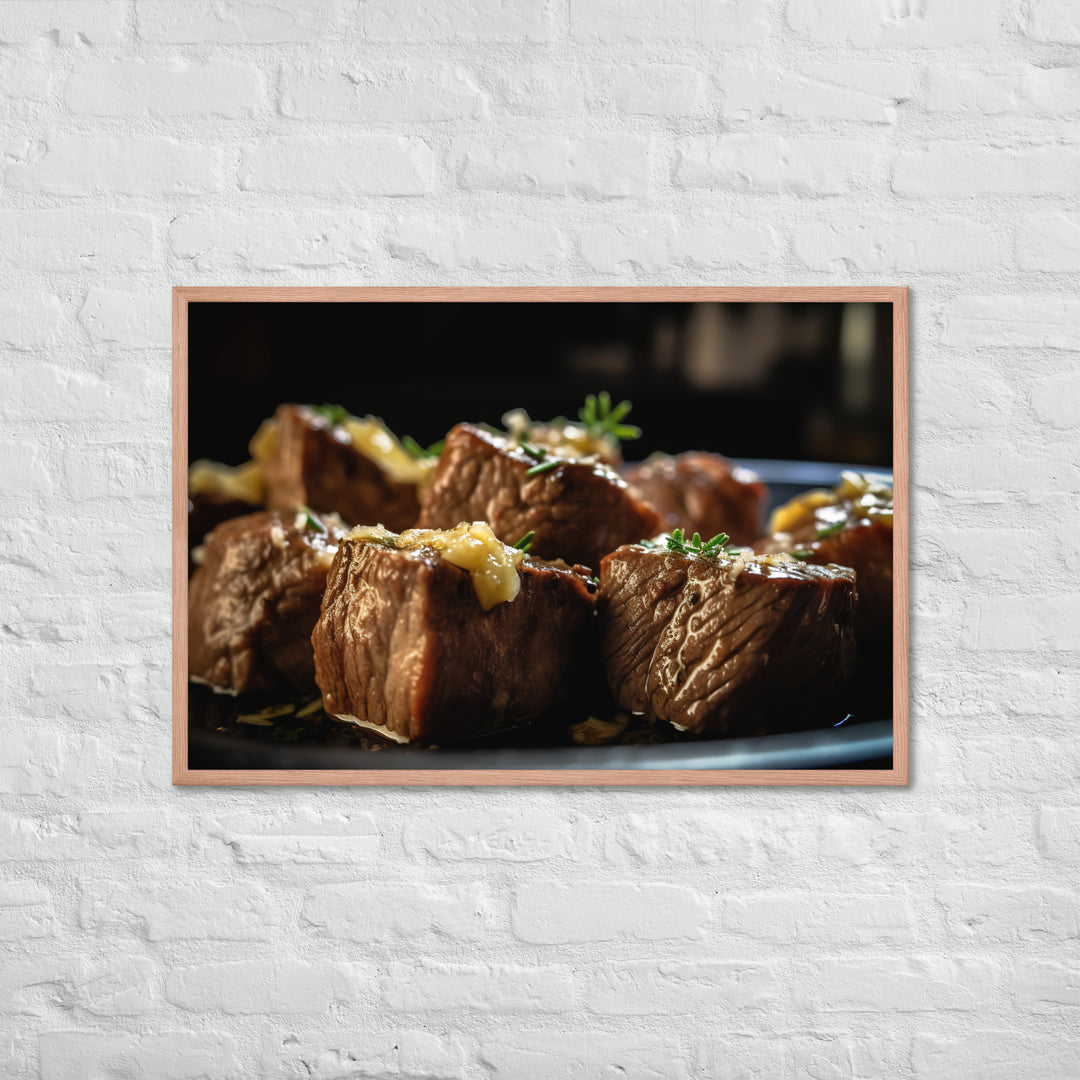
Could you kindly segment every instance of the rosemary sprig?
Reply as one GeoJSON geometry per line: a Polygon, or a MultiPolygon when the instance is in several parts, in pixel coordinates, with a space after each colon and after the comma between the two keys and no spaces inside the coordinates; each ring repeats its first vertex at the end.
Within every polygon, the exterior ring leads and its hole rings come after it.
{"type": "Polygon", "coordinates": [[[560,459],[548,459],[527,469],[525,473],[526,477],[532,477],[546,472],[556,468],[565,463],[560,459]]]}
{"type": "Polygon", "coordinates": [[[529,530],[514,546],[515,548],[527,553],[530,549],[535,535],[535,530],[529,530]]]}
{"type": "Polygon", "coordinates": [[[588,430],[591,436],[599,438],[606,437],[617,441],[638,439],[641,435],[641,429],[633,425],[620,423],[631,412],[632,404],[625,400],[612,407],[610,394],[605,390],[596,395],[588,395],[584,405],[579,411],[579,418],[588,430]]]}
{"type": "Polygon", "coordinates": [[[343,424],[351,415],[347,409],[340,405],[332,404],[325,404],[321,405],[309,405],[309,409],[326,420],[332,425],[339,426],[343,424]]]}
{"type": "Polygon", "coordinates": [[[709,559],[715,558],[724,552],[730,539],[729,535],[721,532],[708,541],[703,541],[699,533],[695,532],[690,540],[686,539],[684,529],[674,529],[667,540],[667,550],[680,554],[709,559]]]}
{"type": "Polygon", "coordinates": [[[821,539],[829,537],[841,531],[845,527],[846,521],[840,521],[825,527],[817,530],[816,538],[821,539]]]}
{"type": "Polygon", "coordinates": [[[527,442],[520,442],[520,449],[530,457],[537,461],[541,461],[546,458],[548,451],[542,447],[533,446],[527,442]]]}

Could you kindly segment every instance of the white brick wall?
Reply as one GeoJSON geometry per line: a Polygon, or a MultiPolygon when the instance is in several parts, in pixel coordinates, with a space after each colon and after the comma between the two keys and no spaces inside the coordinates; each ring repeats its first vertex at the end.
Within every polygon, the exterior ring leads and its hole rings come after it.
{"type": "Polygon", "coordinates": [[[1071,0],[304,0],[24,0],[0,4],[0,423],[0,949],[0,1075],[11,1080],[329,1080],[333,1078],[712,1080],[717,1077],[1062,1080],[1080,1075],[1079,549],[1075,503],[1080,494],[1080,8],[1071,0]],[[913,783],[909,790],[173,790],[169,784],[169,286],[177,283],[906,284],[912,285],[912,685],[913,783]]]}

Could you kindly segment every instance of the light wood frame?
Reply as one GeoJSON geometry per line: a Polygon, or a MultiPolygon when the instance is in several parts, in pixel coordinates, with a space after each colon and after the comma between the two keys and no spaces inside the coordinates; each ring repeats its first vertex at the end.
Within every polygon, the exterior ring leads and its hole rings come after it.
{"type": "Polygon", "coordinates": [[[429,785],[433,786],[502,785],[710,786],[715,785],[907,785],[909,773],[908,716],[908,451],[909,429],[908,384],[908,288],[902,287],[447,287],[177,287],[173,289],[173,663],[173,783],[179,785],[429,785]],[[187,569],[188,384],[188,306],[193,302],[262,302],[312,303],[357,302],[703,302],[879,302],[893,305],[894,559],[893,766],[891,770],[822,769],[804,770],[194,770],[188,768],[187,662],[188,642],[187,569]]]}

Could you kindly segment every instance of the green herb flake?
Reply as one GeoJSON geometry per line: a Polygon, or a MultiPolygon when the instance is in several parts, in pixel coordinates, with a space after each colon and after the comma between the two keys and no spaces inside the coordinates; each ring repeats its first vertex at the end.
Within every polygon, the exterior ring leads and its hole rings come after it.
{"type": "Polygon", "coordinates": [[[514,546],[517,549],[527,553],[531,547],[533,539],[535,536],[535,530],[530,530],[523,536],[519,540],[514,546]]]}
{"type": "Polygon", "coordinates": [[[831,525],[817,530],[816,537],[818,539],[826,538],[836,534],[845,528],[846,521],[840,521],[831,525]]]}
{"type": "Polygon", "coordinates": [[[298,512],[303,518],[303,528],[326,534],[328,531],[326,527],[308,506],[301,506],[298,512]]]}
{"type": "Polygon", "coordinates": [[[787,552],[786,554],[795,559],[802,561],[807,561],[813,557],[814,552],[810,550],[796,550],[787,552]]]}
{"type": "Polygon", "coordinates": [[[703,541],[699,533],[695,532],[691,538],[687,541],[684,530],[675,528],[667,539],[667,550],[679,554],[708,559],[713,559],[722,554],[727,554],[726,547],[730,539],[729,535],[721,532],[707,541],[703,541]]]}
{"type": "Polygon", "coordinates": [[[558,467],[565,463],[559,459],[550,459],[533,466],[526,470],[525,477],[532,477],[549,471],[558,467]]]}
{"type": "Polygon", "coordinates": [[[579,410],[578,417],[593,438],[607,438],[614,441],[633,440],[641,437],[641,428],[621,422],[632,410],[632,404],[625,400],[613,406],[610,395],[606,390],[596,395],[591,394],[587,396],[584,406],[579,410]]]}
{"type": "Polygon", "coordinates": [[[415,459],[421,461],[439,457],[445,445],[445,440],[440,440],[425,448],[411,436],[406,435],[401,438],[402,447],[415,459]]]}
{"type": "Polygon", "coordinates": [[[309,408],[315,413],[320,416],[332,425],[339,426],[343,424],[349,419],[351,415],[347,409],[340,405],[334,404],[324,404],[322,405],[310,405],[309,408]]]}

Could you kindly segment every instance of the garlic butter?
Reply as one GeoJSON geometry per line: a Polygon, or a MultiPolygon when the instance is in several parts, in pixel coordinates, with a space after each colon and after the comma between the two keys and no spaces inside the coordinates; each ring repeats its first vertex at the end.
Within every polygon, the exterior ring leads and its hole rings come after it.
{"type": "MultiPolygon", "coordinates": [[[[815,512],[823,508],[836,506],[847,501],[851,502],[853,515],[891,524],[893,512],[893,488],[888,478],[875,474],[844,471],[840,482],[834,490],[815,490],[804,493],[772,512],[767,529],[770,535],[792,532],[815,520],[815,512]]],[[[823,515],[822,520],[829,519],[831,515],[823,515]]],[[[847,520],[843,514],[837,520],[847,520]]]]}
{"type": "Polygon", "coordinates": [[[524,409],[516,409],[503,414],[502,423],[514,442],[519,443],[526,441],[536,446],[545,448],[554,455],[567,460],[588,462],[607,458],[612,453],[612,445],[601,436],[593,435],[586,426],[572,421],[554,422],[543,424],[534,423],[524,409]]]}
{"type": "Polygon", "coordinates": [[[417,459],[407,452],[397,438],[375,417],[369,416],[362,419],[350,417],[340,426],[348,435],[356,449],[375,464],[391,479],[400,483],[423,484],[437,463],[436,457],[417,459]]]}
{"type": "Polygon", "coordinates": [[[470,523],[464,522],[449,530],[414,529],[395,534],[382,526],[359,526],[347,534],[346,540],[374,541],[396,549],[424,547],[434,550],[446,561],[469,572],[474,590],[482,610],[487,611],[500,603],[513,601],[521,590],[518,570],[524,559],[524,552],[501,542],[486,522],[477,521],[470,523]]]}
{"type": "Polygon", "coordinates": [[[189,467],[188,488],[189,497],[202,495],[234,499],[254,505],[261,504],[264,486],[261,465],[256,461],[250,461],[235,468],[206,460],[198,460],[189,467]]]}

